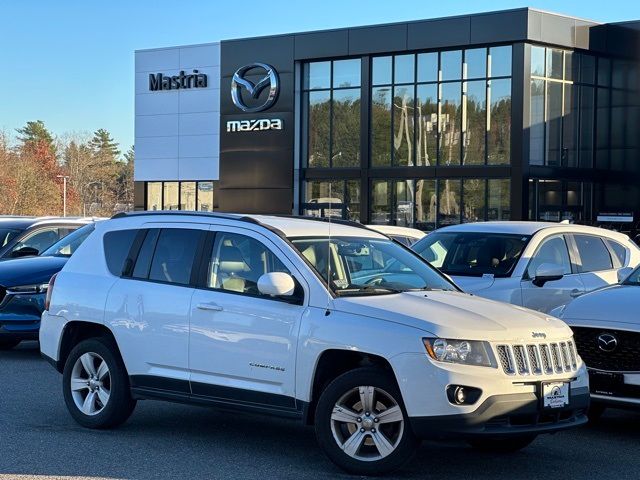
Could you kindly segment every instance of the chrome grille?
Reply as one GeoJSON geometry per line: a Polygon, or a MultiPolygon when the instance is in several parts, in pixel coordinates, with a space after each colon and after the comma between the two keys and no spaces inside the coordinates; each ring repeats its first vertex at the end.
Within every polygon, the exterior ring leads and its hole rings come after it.
{"type": "Polygon", "coordinates": [[[504,372],[509,375],[519,375],[524,376],[571,372],[577,370],[577,354],[573,341],[564,341],[557,343],[532,344],[500,345],[496,347],[499,362],[504,372]]]}

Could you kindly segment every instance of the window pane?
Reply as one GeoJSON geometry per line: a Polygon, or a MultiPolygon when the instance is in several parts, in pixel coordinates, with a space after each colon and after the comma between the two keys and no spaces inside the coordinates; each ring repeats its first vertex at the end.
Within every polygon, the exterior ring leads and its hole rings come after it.
{"type": "MultiPolygon", "coordinates": [[[[632,116],[628,115],[626,92],[612,88],[611,92],[610,129],[610,168],[613,170],[632,170],[632,168],[625,168],[624,150],[627,145],[625,139],[628,133],[626,128],[632,116]]],[[[633,133],[637,136],[637,131],[633,133]]]]}
{"type": "Polygon", "coordinates": [[[575,242],[580,256],[580,263],[578,267],[579,272],[589,272],[607,270],[613,268],[611,258],[608,250],[600,238],[595,236],[583,235],[574,235],[575,242]]]}
{"type": "Polygon", "coordinates": [[[156,247],[148,279],[184,285],[189,285],[197,244],[203,231],[198,230],[182,229],[163,229],[160,234],[156,247]]]}
{"type": "Polygon", "coordinates": [[[413,85],[409,86],[394,87],[394,109],[393,118],[394,126],[393,130],[394,134],[393,142],[394,146],[394,164],[402,166],[413,165],[413,146],[414,124],[414,110],[413,85]]]}
{"type": "Polygon", "coordinates": [[[163,210],[178,210],[179,206],[178,201],[178,191],[179,187],[178,182],[164,182],[163,189],[164,187],[163,210]]]}
{"type": "Polygon", "coordinates": [[[563,79],[563,51],[555,49],[547,49],[547,76],[554,79],[563,79]]]}
{"type": "Polygon", "coordinates": [[[490,179],[488,182],[488,220],[510,220],[510,180],[506,179],[490,179]]]}
{"type": "Polygon", "coordinates": [[[443,179],[438,181],[438,195],[439,199],[438,218],[438,225],[441,226],[461,223],[460,222],[460,200],[461,180],[443,179]]]}
{"type": "Polygon", "coordinates": [[[598,86],[610,86],[611,66],[611,62],[609,59],[600,57],[598,60],[598,73],[597,71],[598,79],[598,86]]]}
{"type": "Polygon", "coordinates": [[[511,122],[511,79],[489,80],[489,97],[490,101],[489,126],[487,134],[488,164],[495,165],[502,165],[510,163],[510,144],[511,122]]]}
{"type": "Polygon", "coordinates": [[[531,46],[531,75],[543,77],[545,76],[546,69],[545,68],[546,64],[545,59],[545,48],[543,47],[531,46]]]}
{"type": "Polygon", "coordinates": [[[577,122],[579,113],[578,108],[578,101],[579,87],[571,84],[564,84],[564,110],[562,120],[562,141],[561,160],[563,166],[573,167],[577,166],[576,150],[577,138],[576,122],[577,122]]]}
{"type": "Polygon", "coordinates": [[[390,182],[385,180],[375,180],[372,182],[371,197],[371,224],[390,224],[390,219],[391,193],[390,182]]]}
{"type": "Polygon", "coordinates": [[[415,227],[424,230],[435,230],[437,201],[436,190],[436,181],[433,179],[421,179],[416,181],[415,193],[416,211],[416,220],[415,227]]]}
{"type": "Polygon", "coordinates": [[[618,262],[620,266],[624,266],[626,263],[626,248],[621,244],[612,240],[607,239],[607,241],[617,258],[618,262]]]}
{"type": "Polygon", "coordinates": [[[395,194],[394,217],[394,221],[396,225],[405,226],[413,226],[414,221],[413,216],[414,180],[401,180],[399,181],[395,181],[395,194]]]}
{"type": "Polygon", "coordinates": [[[459,50],[455,51],[449,51],[441,52],[441,80],[455,80],[461,78],[462,70],[462,51],[459,50]]]}
{"type": "Polygon", "coordinates": [[[356,167],[360,165],[360,89],[348,89],[346,90],[335,90],[333,96],[333,129],[332,166],[341,167],[356,167]]]}
{"type": "Polygon", "coordinates": [[[591,85],[595,83],[596,69],[596,57],[591,55],[581,54],[580,71],[580,81],[583,83],[591,84],[591,85]]]}
{"type": "Polygon", "coordinates": [[[321,217],[348,218],[342,214],[346,209],[345,205],[344,190],[345,181],[341,180],[315,180],[306,182],[305,195],[306,203],[304,213],[305,215],[321,217]]]}
{"type": "Polygon", "coordinates": [[[547,94],[546,109],[547,113],[546,136],[546,165],[560,166],[561,162],[562,107],[562,93],[563,87],[561,82],[547,82],[547,94]]]}
{"type": "Polygon", "coordinates": [[[308,121],[308,167],[329,167],[329,123],[330,101],[330,91],[322,91],[320,92],[310,92],[308,95],[309,100],[308,121]]]}
{"type": "Polygon", "coordinates": [[[180,210],[196,211],[196,182],[181,182],[180,185],[181,192],[180,199],[180,210]]]}
{"type": "Polygon", "coordinates": [[[213,182],[198,182],[197,186],[198,190],[197,199],[198,203],[197,210],[200,211],[213,211],[214,205],[214,191],[213,182]]]}
{"type": "Polygon", "coordinates": [[[569,51],[564,51],[564,79],[570,81],[578,81],[578,77],[576,71],[579,66],[579,55],[569,51]]]}
{"type": "Polygon", "coordinates": [[[146,209],[154,211],[157,210],[162,210],[162,182],[147,182],[147,196],[146,209]]]}
{"type": "Polygon", "coordinates": [[[579,136],[580,140],[579,157],[579,166],[583,168],[590,168],[593,164],[593,141],[594,119],[594,88],[589,86],[580,86],[580,115],[579,136]]]}
{"type": "Polygon", "coordinates": [[[139,230],[117,230],[105,233],[104,238],[104,249],[105,257],[108,269],[114,276],[122,276],[125,261],[128,255],[135,237],[139,230]]]}
{"type": "Polygon", "coordinates": [[[372,89],[371,122],[371,150],[371,162],[373,166],[391,166],[391,87],[380,87],[372,89]]]}
{"type": "Polygon", "coordinates": [[[486,80],[466,82],[466,121],[464,137],[463,164],[485,164],[485,145],[486,123],[486,80]]]}
{"type": "Polygon", "coordinates": [[[436,51],[431,53],[418,54],[417,59],[418,70],[417,75],[417,82],[430,82],[437,81],[438,73],[438,55],[436,51]]]}
{"type": "Polygon", "coordinates": [[[392,57],[388,56],[389,57],[374,57],[372,63],[372,81],[373,85],[388,84],[392,84],[392,57]]]}
{"type": "Polygon", "coordinates": [[[437,113],[438,107],[437,94],[438,86],[435,84],[417,86],[417,119],[418,123],[417,127],[416,156],[416,165],[421,166],[429,166],[437,164],[437,113]]]}
{"type": "Polygon", "coordinates": [[[535,165],[544,165],[545,122],[544,117],[545,98],[544,94],[545,88],[545,84],[544,80],[536,79],[531,79],[531,86],[530,121],[530,164],[535,165]]]}
{"type": "Polygon", "coordinates": [[[502,46],[500,47],[493,47],[489,49],[490,76],[494,77],[503,76],[512,76],[512,46],[502,46]]]}
{"type": "Polygon", "coordinates": [[[563,267],[563,274],[567,275],[572,273],[570,260],[566,243],[562,236],[555,236],[544,240],[532,258],[527,268],[527,274],[530,279],[535,278],[537,269],[544,264],[548,264],[557,265],[563,267]]]}
{"type": "Polygon", "coordinates": [[[483,179],[465,179],[463,182],[463,214],[462,223],[482,221],[485,219],[486,204],[485,197],[486,181],[483,179]]]}
{"type": "Polygon", "coordinates": [[[261,295],[257,286],[259,278],[266,273],[277,272],[290,273],[281,261],[264,244],[250,237],[242,235],[229,233],[221,233],[217,238],[213,249],[209,267],[208,287],[231,292],[253,295],[261,295]]]}
{"type": "Polygon", "coordinates": [[[486,48],[475,49],[465,50],[464,73],[464,78],[469,78],[469,79],[486,77],[487,69],[486,71],[487,59],[487,52],[486,48]]]}
{"type": "Polygon", "coordinates": [[[316,89],[329,88],[331,84],[331,62],[325,61],[327,62],[315,62],[307,64],[307,75],[305,75],[305,89],[316,89]]]}
{"type": "Polygon", "coordinates": [[[146,234],[142,245],[138,254],[132,274],[132,278],[143,279],[148,279],[150,267],[160,230],[158,229],[149,229],[146,234]]]}
{"type": "Polygon", "coordinates": [[[394,57],[394,83],[412,83],[415,81],[414,76],[414,67],[415,55],[399,55],[394,57]]]}
{"type": "Polygon", "coordinates": [[[596,168],[609,169],[609,148],[610,108],[610,90],[606,88],[597,88],[597,108],[596,113],[597,117],[596,142],[596,168]]]}
{"type": "Polygon", "coordinates": [[[439,164],[460,164],[461,102],[461,82],[441,84],[440,148],[439,164]]]}
{"type": "Polygon", "coordinates": [[[347,219],[354,221],[360,221],[360,180],[350,180],[346,182],[346,197],[345,202],[347,205],[347,219]]]}
{"type": "Polygon", "coordinates": [[[360,86],[361,80],[361,64],[360,59],[350,59],[352,60],[333,61],[333,88],[352,87],[360,86]]]}
{"type": "Polygon", "coordinates": [[[559,208],[562,204],[562,185],[560,181],[550,180],[538,180],[538,220],[549,221],[561,221],[559,208]]]}

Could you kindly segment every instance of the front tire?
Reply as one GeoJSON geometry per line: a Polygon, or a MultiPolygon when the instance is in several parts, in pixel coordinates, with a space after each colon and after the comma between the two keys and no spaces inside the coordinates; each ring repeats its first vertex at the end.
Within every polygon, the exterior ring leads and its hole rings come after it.
{"type": "Polygon", "coordinates": [[[134,410],[136,403],[131,396],[127,372],[114,343],[108,339],[100,337],[82,341],[72,350],[65,364],[63,375],[63,392],[66,405],[71,415],[77,423],[87,428],[98,429],[105,429],[117,426],[125,422],[134,410]]]}
{"type": "Polygon", "coordinates": [[[513,453],[523,449],[530,445],[538,436],[534,434],[532,435],[524,435],[512,437],[491,437],[474,439],[468,440],[469,445],[478,450],[481,451],[493,453],[513,453]]]}
{"type": "Polygon", "coordinates": [[[350,473],[360,475],[381,475],[398,469],[410,459],[419,444],[410,427],[400,392],[393,377],[383,370],[374,368],[360,368],[346,373],[338,377],[329,384],[320,395],[315,414],[315,426],[318,443],[327,456],[339,467],[350,473]]]}
{"type": "Polygon", "coordinates": [[[22,340],[16,339],[9,339],[11,338],[4,339],[0,338],[0,350],[8,350],[12,349],[18,345],[21,341],[22,340]]]}

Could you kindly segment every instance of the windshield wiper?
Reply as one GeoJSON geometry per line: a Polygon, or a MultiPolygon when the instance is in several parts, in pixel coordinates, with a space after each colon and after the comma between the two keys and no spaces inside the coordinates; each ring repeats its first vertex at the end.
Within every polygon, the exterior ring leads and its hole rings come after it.
{"type": "Polygon", "coordinates": [[[336,291],[336,295],[340,296],[344,295],[353,294],[380,293],[401,293],[407,290],[375,285],[368,285],[359,288],[349,289],[345,289],[336,291]]]}

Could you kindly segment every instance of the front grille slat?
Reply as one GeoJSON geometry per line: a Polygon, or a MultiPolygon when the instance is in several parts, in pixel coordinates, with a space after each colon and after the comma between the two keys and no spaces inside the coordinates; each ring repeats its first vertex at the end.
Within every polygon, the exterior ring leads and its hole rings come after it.
{"type": "Polygon", "coordinates": [[[496,346],[499,362],[505,374],[522,376],[535,375],[547,375],[555,373],[573,372],[577,370],[577,355],[574,349],[574,341],[565,341],[556,343],[501,345],[496,346]]]}

